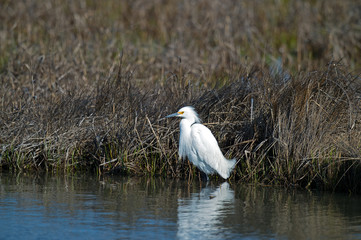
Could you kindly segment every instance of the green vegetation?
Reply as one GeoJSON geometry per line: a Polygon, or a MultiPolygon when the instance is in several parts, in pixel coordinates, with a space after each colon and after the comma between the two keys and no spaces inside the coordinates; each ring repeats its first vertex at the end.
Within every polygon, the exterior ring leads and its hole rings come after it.
{"type": "Polygon", "coordinates": [[[1,1],[0,6],[0,142],[0,170],[23,171],[92,171],[132,175],[145,174],[187,178],[196,177],[197,171],[187,162],[177,161],[178,121],[160,119],[184,105],[193,105],[206,125],[212,130],[226,156],[241,159],[231,178],[237,181],[361,192],[361,79],[359,75],[361,51],[361,4],[357,0],[285,1],[178,1],[133,0],[117,1],[82,1],[66,2],[58,0],[45,1],[1,1]]]}

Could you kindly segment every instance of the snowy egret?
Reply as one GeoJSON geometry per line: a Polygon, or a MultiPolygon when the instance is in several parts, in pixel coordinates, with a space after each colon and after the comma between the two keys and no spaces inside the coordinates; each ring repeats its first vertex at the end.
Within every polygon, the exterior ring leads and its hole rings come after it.
{"type": "Polygon", "coordinates": [[[225,179],[229,178],[230,174],[236,163],[235,159],[228,160],[223,155],[214,136],[208,128],[200,123],[200,119],[192,106],[187,106],[182,108],[177,112],[165,117],[179,117],[183,119],[180,122],[179,152],[179,157],[184,159],[186,157],[197,167],[206,174],[208,180],[208,175],[217,172],[221,177],[225,179]]]}

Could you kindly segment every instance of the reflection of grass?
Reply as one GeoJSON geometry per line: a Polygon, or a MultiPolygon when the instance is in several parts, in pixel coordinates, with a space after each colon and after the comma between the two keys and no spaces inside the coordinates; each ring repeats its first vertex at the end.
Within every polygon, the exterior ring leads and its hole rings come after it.
{"type": "Polygon", "coordinates": [[[359,5],[356,1],[344,1],[342,5],[335,1],[263,1],[261,5],[248,0],[234,6],[233,1],[223,1],[222,5],[207,1],[169,1],[165,3],[154,1],[108,1],[104,4],[96,1],[87,1],[65,4],[60,1],[54,0],[45,4],[35,1],[11,2],[4,3],[0,11],[3,22],[1,31],[0,80],[1,168],[59,171],[80,171],[88,169],[125,174],[142,174],[187,177],[195,172],[191,165],[177,161],[178,126],[176,121],[158,119],[186,104],[194,105],[207,126],[212,129],[226,155],[242,159],[232,178],[255,182],[347,189],[354,191],[361,189],[359,169],[361,142],[359,124],[361,82],[354,72],[359,65],[361,37],[356,24],[360,16],[352,10],[359,5]],[[342,58],[342,62],[331,62],[331,54],[335,59],[342,58]],[[342,24],[349,26],[346,33],[342,24]],[[254,103],[251,116],[251,98],[254,103]],[[124,53],[119,59],[120,49],[124,53]]]}
{"type": "Polygon", "coordinates": [[[305,238],[314,239],[320,239],[328,236],[338,238],[345,238],[348,234],[352,235],[349,231],[347,226],[351,224],[348,220],[353,218],[352,210],[358,207],[359,196],[343,198],[336,194],[316,193],[312,191],[308,192],[303,191],[301,192],[294,189],[289,189],[285,190],[276,188],[243,186],[241,184],[235,188],[236,198],[239,198],[241,202],[247,203],[247,207],[248,211],[243,211],[242,207],[236,217],[245,219],[244,225],[257,229],[261,232],[273,232],[277,233],[277,238],[301,239],[305,238]],[[261,225],[255,220],[263,219],[265,223],[261,225]]]}

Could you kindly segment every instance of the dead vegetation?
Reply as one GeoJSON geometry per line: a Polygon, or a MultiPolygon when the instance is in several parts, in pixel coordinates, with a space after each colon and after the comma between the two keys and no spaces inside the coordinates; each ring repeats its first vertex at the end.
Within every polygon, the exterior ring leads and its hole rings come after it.
{"type": "Polygon", "coordinates": [[[360,66],[360,4],[356,1],[276,1],[243,1],[236,5],[233,1],[212,2],[206,1],[124,1],[120,4],[116,1],[81,1],[65,3],[55,0],[44,3],[40,1],[1,2],[0,17],[3,24],[0,30],[0,72],[1,90],[0,121],[1,169],[21,170],[30,169],[57,171],[96,170],[100,173],[109,172],[124,174],[146,174],[179,177],[192,177],[195,171],[189,163],[177,161],[178,121],[160,119],[184,105],[193,105],[199,113],[203,121],[214,133],[225,155],[241,159],[231,178],[242,181],[357,191],[361,191],[361,140],[360,120],[361,80],[357,72],[360,66]]]}

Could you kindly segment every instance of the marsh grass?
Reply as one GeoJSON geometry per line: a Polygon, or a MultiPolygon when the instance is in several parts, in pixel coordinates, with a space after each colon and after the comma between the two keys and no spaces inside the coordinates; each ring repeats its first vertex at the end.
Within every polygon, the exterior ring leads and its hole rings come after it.
{"type": "Polygon", "coordinates": [[[178,121],[161,119],[185,105],[194,105],[206,126],[212,130],[226,156],[240,160],[231,178],[238,181],[291,186],[314,187],[336,190],[361,191],[361,141],[360,120],[361,80],[358,74],[361,36],[359,29],[361,5],[356,1],[279,1],[243,1],[235,5],[233,1],[212,2],[206,1],[124,1],[120,4],[115,1],[81,1],[65,3],[54,0],[44,3],[40,1],[2,2],[0,13],[2,24],[0,35],[1,46],[0,69],[1,90],[0,121],[1,169],[36,171],[92,171],[115,174],[165,176],[188,178],[197,177],[198,172],[189,162],[178,161],[178,121]]]}

